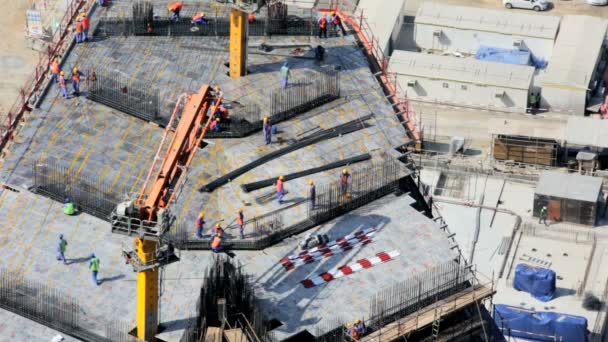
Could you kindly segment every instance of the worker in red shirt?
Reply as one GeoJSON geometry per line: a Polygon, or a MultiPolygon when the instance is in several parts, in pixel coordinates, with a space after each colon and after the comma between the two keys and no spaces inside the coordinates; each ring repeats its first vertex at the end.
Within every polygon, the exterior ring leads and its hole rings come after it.
{"type": "Polygon", "coordinates": [[[90,21],[86,13],[83,12],[81,15],[82,19],[82,26],[83,30],[82,37],[83,41],[88,41],[88,35],[90,27],[90,21]]]}
{"type": "Polygon", "coordinates": [[[244,239],[244,216],[242,208],[237,211],[237,217],[236,221],[238,226],[239,226],[240,238],[243,239],[244,239]]]}
{"type": "Polygon", "coordinates": [[[180,19],[180,12],[183,6],[181,2],[175,2],[168,7],[168,9],[171,13],[171,19],[175,21],[179,21],[180,19]]]}
{"type": "Polygon", "coordinates": [[[81,43],[82,41],[83,27],[82,23],[80,19],[78,19],[75,24],[75,37],[76,43],[81,43]]]}
{"type": "Polygon", "coordinates": [[[350,176],[350,175],[346,169],[343,169],[340,177],[341,193],[342,196],[344,196],[348,197],[348,184],[350,176]]]}
{"type": "Polygon", "coordinates": [[[195,228],[196,230],[195,235],[197,238],[201,238],[203,237],[204,223],[205,225],[204,216],[204,212],[201,211],[198,215],[196,220],[195,221],[195,228]]]}
{"type": "Polygon", "coordinates": [[[284,178],[283,176],[279,176],[276,182],[275,186],[277,195],[278,203],[281,204],[283,203],[284,191],[284,178]]]}
{"type": "Polygon", "coordinates": [[[325,14],[322,14],[318,21],[319,27],[319,38],[327,38],[327,22],[328,22],[325,14]]]}
{"type": "Polygon", "coordinates": [[[211,131],[215,132],[219,132],[220,128],[219,126],[220,118],[216,118],[216,119],[211,121],[210,126],[211,131]]]}
{"type": "Polygon", "coordinates": [[[249,13],[248,16],[248,23],[253,24],[255,21],[255,17],[253,13],[249,13]]]}
{"type": "Polygon", "coordinates": [[[68,96],[67,90],[66,87],[66,81],[64,75],[65,75],[63,71],[60,71],[59,76],[59,80],[60,90],[64,98],[67,98],[68,96]]]}
{"type": "Polygon", "coordinates": [[[60,72],[59,61],[57,57],[55,57],[52,62],[50,67],[51,69],[52,76],[51,81],[57,83],[58,81],[60,72]]]}

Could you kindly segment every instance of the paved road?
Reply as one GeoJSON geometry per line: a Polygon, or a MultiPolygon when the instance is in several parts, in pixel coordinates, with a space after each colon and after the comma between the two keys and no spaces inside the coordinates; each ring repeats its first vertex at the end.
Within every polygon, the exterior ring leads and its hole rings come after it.
{"type": "MultiPolygon", "coordinates": [[[[608,17],[608,6],[592,6],[587,4],[585,0],[552,0],[553,7],[550,11],[540,12],[544,15],[559,15],[572,14],[587,15],[603,17],[608,17]]],[[[485,8],[503,9],[506,11],[510,11],[528,13],[533,13],[532,11],[517,9],[508,10],[503,7],[501,0],[442,0],[439,2],[447,4],[485,8]]],[[[408,0],[406,3],[405,15],[415,15],[420,3],[425,0],[408,0]]]]}

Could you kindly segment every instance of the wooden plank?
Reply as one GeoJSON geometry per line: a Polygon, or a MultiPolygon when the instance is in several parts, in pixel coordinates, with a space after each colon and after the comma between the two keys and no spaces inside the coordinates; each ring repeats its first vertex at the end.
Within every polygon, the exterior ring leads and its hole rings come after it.
{"type": "Polygon", "coordinates": [[[247,338],[243,332],[240,328],[226,330],[224,330],[224,337],[226,338],[227,342],[248,342],[247,338]]]}
{"type": "Polygon", "coordinates": [[[221,329],[217,327],[208,327],[207,330],[205,337],[205,342],[222,342],[222,338],[221,329]]]}
{"type": "Polygon", "coordinates": [[[432,324],[435,319],[435,312],[436,308],[440,308],[441,312],[441,316],[445,316],[464,308],[469,305],[491,296],[497,291],[487,287],[478,285],[464,290],[443,300],[437,302],[399,320],[388,325],[383,328],[368,335],[361,339],[361,341],[391,341],[432,324]]]}

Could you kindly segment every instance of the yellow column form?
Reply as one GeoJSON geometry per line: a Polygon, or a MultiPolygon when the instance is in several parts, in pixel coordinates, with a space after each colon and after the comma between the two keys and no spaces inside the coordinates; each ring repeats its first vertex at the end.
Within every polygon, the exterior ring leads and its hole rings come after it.
{"type": "Polygon", "coordinates": [[[230,14],[230,43],[229,50],[230,55],[229,66],[230,78],[235,79],[246,75],[247,47],[247,17],[246,13],[238,9],[232,8],[230,14]]]}
{"type": "MultiPolygon", "coordinates": [[[[158,326],[158,267],[144,272],[139,272],[137,276],[137,310],[136,314],[137,330],[137,337],[142,340],[147,341],[154,341],[158,326]]],[[[144,263],[154,261],[157,243],[158,242],[139,239],[136,239],[135,242],[140,260],[144,263]]]]}

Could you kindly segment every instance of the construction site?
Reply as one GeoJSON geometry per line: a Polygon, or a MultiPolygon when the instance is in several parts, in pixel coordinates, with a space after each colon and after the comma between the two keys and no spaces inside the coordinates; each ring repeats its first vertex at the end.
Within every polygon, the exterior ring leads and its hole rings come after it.
{"type": "Polygon", "coordinates": [[[608,101],[607,12],[572,4],[559,4],[547,13],[529,13],[485,1],[341,0],[169,1],[165,0],[48,0],[29,6],[26,17],[26,47],[38,50],[39,60],[17,91],[15,103],[0,113],[0,273],[0,341],[173,341],[178,342],[371,341],[606,341],[608,270],[600,265],[608,255],[607,200],[605,195],[608,101]],[[573,47],[590,65],[569,65],[559,57],[573,47]],[[576,46],[580,24],[589,31],[587,47],[576,46]],[[478,50],[497,57],[475,57],[478,50]],[[570,82],[557,74],[575,75],[570,82]]]}

